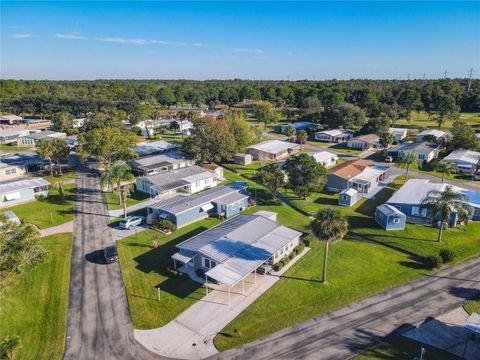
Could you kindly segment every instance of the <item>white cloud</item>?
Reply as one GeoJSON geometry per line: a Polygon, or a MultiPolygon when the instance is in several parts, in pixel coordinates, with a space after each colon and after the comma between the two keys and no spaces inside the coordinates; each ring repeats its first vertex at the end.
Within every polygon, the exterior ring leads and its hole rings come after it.
{"type": "Polygon", "coordinates": [[[16,33],[11,36],[14,39],[23,39],[32,38],[33,36],[33,34],[29,33],[16,33]]]}
{"type": "Polygon", "coordinates": [[[246,48],[234,48],[232,49],[227,49],[227,51],[241,52],[246,53],[255,53],[260,54],[264,53],[264,50],[260,49],[246,48]]]}
{"type": "Polygon", "coordinates": [[[55,34],[54,36],[57,38],[63,39],[80,40],[87,40],[88,38],[89,37],[79,35],[71,34],[55,34]]]}
{"type": "Polygon", "coordinates": [[[151,44],[150,40],[143,39],[139,38],[135,39],[122,38],[118,37],[108,37],[106,38],[97,38],[96,40],[104,42],[118,43],[127,44],[142,45],[146,45],[151,44]]]}

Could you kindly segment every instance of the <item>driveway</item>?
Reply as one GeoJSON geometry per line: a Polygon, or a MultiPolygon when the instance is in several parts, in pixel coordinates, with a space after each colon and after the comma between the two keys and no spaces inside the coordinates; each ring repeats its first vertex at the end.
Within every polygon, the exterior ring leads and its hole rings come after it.
{"type": "Polygon", "coordinates": [[[106,265],[102,255],[102,248],[113,243],[112,231],[108,226],[109,218],[103,194],[100,190],[98,173],[94,169],[94,164],[88,164],[78,170],[76,178],[77,189],[75,199],[74,232],[72,254],[67,323],[67,338],[64,359],[92,360],[97,359],[122,359],[135,360],[140,359],[153,360],[162,358],[149,352],[136,342],[134,338],[125,293],[118,263],[106,265]]]}

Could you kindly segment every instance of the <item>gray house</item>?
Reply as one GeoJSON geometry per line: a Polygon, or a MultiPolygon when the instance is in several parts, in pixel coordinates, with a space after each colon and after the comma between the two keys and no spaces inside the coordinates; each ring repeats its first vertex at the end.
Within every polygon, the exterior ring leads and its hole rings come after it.
{"type": "Polygon", "coordinates": [[[406,215],[399,210],[395,207],[391,205],[387,204],[378,205],[375,212],[375,221],[386,230],[404,230],[406,221],[406,215]]]}
{"type": "Polygon", "coordinates": [[[359,200],[358,191],[352,188],[348,188],[340,192],[338,200],[338,204],[343,206],[347,206],[349,207],[356,203],[359,200]]]}
{"type": "Polygon", "coordinates": [[[32,147],[36,146],[36,143],[38,140],[45,139],[61,138],[65,139],[66,137],[66,133],[47,130],[39,132],[31,133],[28,135],[20,137],[17,140],[18,145],[21,146],[32,146],[32,147]]]}
{"type": "Polygon", "coordinates": [[[302,233],[283,226],[270,218],[257,213],[252,215],[240,214],[177,245],[178,251],[172,257],[175,267],[180,267],[181,271],[192,273],[196,270],[201,270],[205,272],[205,281],[208,285],[208,279],[228,286],[230,304],[230,288],[241,282],[243,286],[245,278],[252,273],[256,274],[257,268],[264,264],[274,264],[290,254],[299,243],[302,233]]]}
{"type": "Polygon", "coordinates": [[[7,207],[30,201],[35,200],[35,196],[47,196],[50,183],[43,178],[35,177],[23,177],[19,178],[16,178],[0,182],[0,207],[7,207]]]}
{"type": "Polygon", "coordinates": [[[423,163],[425,162],[427,163],[438,157],[439,151],[439,145],[432,143],[423,142],[421,143],[406,142],[395,146],[388,150],[388,154],[395,158],[400,159],[404,157],[409,153],[414,153],[419,161],[423,163]]]}
{"type": "Polygon", "coordinates": [[[472,174],[476,172],[480,167],[480,152],[473,151],[469,150],[455,150],[443,159],[444,162],[453,162],[458,168],[461,173],[468,174],[472,174]]]}
{"type": "Polygon", "coordinates": [[[198,194],[187,196],[177,196],[170,199],[155,203],[147,207],[147,223],[151,223],[157,218],[169,220],[179,228],[209,216],[214,216],[224,218],[228,218],[248,208],[248,188],[245,182],[233,182],[233,183],[204,191],[198,194]]]}
{"type": "Polygon", "coordinates": [[[0,130],[0,143],[3,144],[17,142],[18,137],[26,136],[30,134],[30,131],[27,129],[7,129],[3,130],[0,130]]]}
{"type": "Polygon", "coordinates": [[[140,157],[169,151],[173,150],[177,148],[177,146],[168,142],[163,140],[151,142],[144,142],[140,143],[133,149],[140,157]]]}
{"type": "Polygon", "coordinates": [[[168,171],[172,171],[177,169],[194,165],[195,161],[193,159],[189,159],[185,157],[184,153],[177,151],[172,151],[161,154],[145,157],[134,160],[129,163],[134,173],[139,176],[145,176],[168,171]]]}

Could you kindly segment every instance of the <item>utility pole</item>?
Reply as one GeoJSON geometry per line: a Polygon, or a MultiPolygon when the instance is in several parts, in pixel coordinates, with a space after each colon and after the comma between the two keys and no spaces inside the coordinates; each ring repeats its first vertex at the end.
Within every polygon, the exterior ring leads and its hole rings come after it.
{"type": "Polygon", "coordinates": [[[470,92],[471,86],[472,76],[474,71],[473,68],[470,68],[469,75],[469,79],[468,83],[467,92],[470,92]]]}
{"type": "Polygon", "coordinates": [[[444,73],[444,79],[447,79],[447,70],[445,70],[444,73]]]}
{"type": "Polygon", "coordinates": [[[410,78],[410,74],[407,75],[407,79],[409,82],[410,78]]]}

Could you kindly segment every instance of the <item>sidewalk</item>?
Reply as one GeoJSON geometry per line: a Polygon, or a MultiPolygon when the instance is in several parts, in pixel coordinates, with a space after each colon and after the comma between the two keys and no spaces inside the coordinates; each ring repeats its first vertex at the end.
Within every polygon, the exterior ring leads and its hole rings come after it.
{"type": "Polygon", "coordinates": [[[39,232],[41,237],[43,237],[55,234],[62,233],[73,232],[73,221],[71,221],[66,223],[44,229],[40,229],[39,232]]]}
{"type": "Polygon", "coordinates": [[[194,304],[175,319],[163,327],[149,330],[134,330],[135,339],[152,352],[164,356],[181,359],[202,359],[218,353],[213,343],[213,338],[229,323],[281,278],[282,274],[286,271],[311,249],[305,247],[305,250],[280,271],[271,275],[257,275],[257,284],[254,283],[254,275],[250,274],[245,280],[245,295],[242,295],[242,285],[238,284],[231,289],[231,305],[228,307],[228,292],[224,286],[220,286],[217,290],[209,290],[209,294],[194,304]]]}

